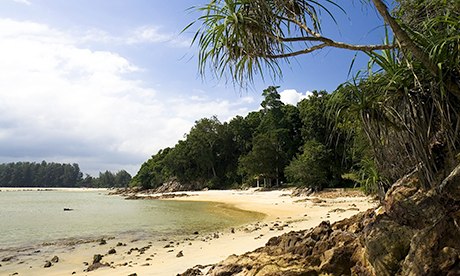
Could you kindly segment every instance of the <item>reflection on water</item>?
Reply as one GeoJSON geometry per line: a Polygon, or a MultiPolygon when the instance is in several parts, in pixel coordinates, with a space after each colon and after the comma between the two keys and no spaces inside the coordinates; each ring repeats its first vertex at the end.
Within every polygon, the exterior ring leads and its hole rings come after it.
{"type": "Polygon", "coordinates": [[[240,210],[218,203],[202,202],[144,200],[125,200],[118,196],[108,196],[106,192],[94,191],[56,191],[18,191],[0,192],[0,248],[23,245],[30,245],[42,242],[48,242],[62,239],[99,237],[105,235],[126,235],[143,237],[152,235],[159,236],[174,234],[187,234],[196,231],[213,231],[227,227],[244,224],[262,218],[262,214],[240,210]],[[64,208],[71,208],[73,211],[64,211],[64,208]]]}

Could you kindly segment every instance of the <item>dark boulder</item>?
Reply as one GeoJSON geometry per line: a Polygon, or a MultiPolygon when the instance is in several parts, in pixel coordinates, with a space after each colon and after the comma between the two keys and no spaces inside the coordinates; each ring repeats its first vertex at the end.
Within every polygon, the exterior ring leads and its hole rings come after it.
{"type": "Polygon", "coordinates": [[[48,268],[52,266],[52,263],[50,261],[46,261],[44,265],[44,268],[48,268]]]}

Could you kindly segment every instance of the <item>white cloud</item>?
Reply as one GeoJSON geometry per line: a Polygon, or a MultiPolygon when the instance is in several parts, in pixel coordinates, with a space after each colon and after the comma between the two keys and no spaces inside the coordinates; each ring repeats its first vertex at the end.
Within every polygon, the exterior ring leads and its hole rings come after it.
{"type": "Polygon", "coordinates": [[[291,89],[287,89],[281,92],[280,93],[280,97],[281,101],[285,104],[295,105],[302,100],[307,98],[311,96],[313,94],[309,91],[308,90],[305,94],[295,91],[297,90],[291,89]]]}
{"type": "Polygon", "coordinates": [[[102,30],[96,29],[87,30],[80,37],[80,42],[90,42],[113,43],[122,45],[125,44],[131,45],[136,44],[167,44],[174,47],[189,47],[191,42],[188,38],[182,37],[177,34],[167,32],[163,32],[160,27],[150,25],[135,28],[122,35],[114,35],[102,30]]]}
{"type": "Polygon", "coordinates": [[[32,3],[30,1],[26,0],[14,0],[12,1],[18,3],[28,5],[30,6],[32,3]]]}
{"type": "Polygon", "coordinates": [[[131,173],[135,173],[142,162],[161,148],[174,145],[191,127],[196,119],[216,115],[222,120],[226,120],[238,114],[243,115],[249,111],[246,106],[253,99],[246,97],[234,102],[223,100],[211,100],[205,97],[178,98],[167,91],[157,91],[148,87],[135,76],[139,68],[121,55],[107,51],[97,51],[79,46],[80,41],[69,34],[41,24],[0,19],[0,94],[0,162],[33,161],[78,162],[84,172],[94,173],[105,170],[129,169],[131,173]]]}

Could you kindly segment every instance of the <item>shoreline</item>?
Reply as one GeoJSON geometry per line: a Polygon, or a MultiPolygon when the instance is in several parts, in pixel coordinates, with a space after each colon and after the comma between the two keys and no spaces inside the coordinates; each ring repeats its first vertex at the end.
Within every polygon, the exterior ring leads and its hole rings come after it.
{"type": "Polygon", "coordinates": [[[110,191],[110,189],[106,188],[92,188],[70,187],[0,187],[0,192],[15,192],[19,191],[23,192],[28,191],[41,191],[39,192],[55,191],[70,192],[68,191],[77,192],[85,192],[102,191],[100,192],[110,191]]]}
{"type": "Polygon", "coordinates": [[[376,206],[376,203],[367,197],[340,197],[330,198],[324,195],[314,196],[290,197],[289,193],[293,190],[281,190],[262,192],[252,190],[243,191],[237,190],[190,192],[181,192],[191,196],[171,198],[162,200],[218,202],[227,206],[245,211],[264,213],[265,217],[258,221],[237,227],[208,233],[191,233],[184,236],[180,236],[133,240],[128,237],[121,238],[117,237],[105,240],[105,244],[101,244],[99,240],[70,245],[53,245],[33,248],[19,256],[6,261],[1,261],[10,256],[4,256],[4,252],[0,251],[0,274],[11,275],[15,273],[19,275],[128,275],[134,273],[138,275],[175,275],[197,265],[205,266],[216,263],[233,254],[242,254],[262,246],[272,237],[280,235],[284,233],[306,229],[317,226],[322,220],[337,221],[376,206]],[[111,265],[89,272],[85,272],[96,254],[103,255],[101,262],[111,265]],[[55,256],[59,256],[59,261],[48,268],[44,268],[45,262],[50,260],[55,256]]]}

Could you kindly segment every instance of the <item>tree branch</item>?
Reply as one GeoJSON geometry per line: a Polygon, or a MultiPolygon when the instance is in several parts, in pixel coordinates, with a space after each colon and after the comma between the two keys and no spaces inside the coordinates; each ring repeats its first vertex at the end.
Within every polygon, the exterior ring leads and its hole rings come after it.
{"type": "Polygon", "coordinates": [[[273,55],[265,55],[267,54],[261,55],[267,58],[274,59],[282,58],[286,58],[300,55],[312,52],[326,47],[328,46],[330,46],[325,43],[317,45],[307,48],[303,50],[288,53],[273,55]]]}
{"type": "MultiPolygon", "coordinates": [[[[378,45],[358,45],[350,44],[342,42],[335,41],[329,38],[325,37],[318,33],[313,31],[307,26],[301,22],[295,19],[291,18],[284,17],[280,17],[280,19],[285,20],[291,22],[299,27],[307,33],[312,36],[307,36],[287,38],[283,37],[275,36],[276,39],[283,42],[302,42],[306,41],[315,42],[322,42],[326,45],[320,48],[328,47],[334,47],[344,49],[360,51],[369,51],[380,50],[393,49],[398,47],[394,45],[384,45],[386,44],[378,45]]],[[[301,53],[308,53],[313,51],[305,51],[305,50],[301,53]]]]}
{"type": "Polygon", "coordinates": [[[323,42],[321,43],[305,49],[293,52],[272,55],[260,54],[265,57],[273,59],[278,58],[284,58],[291,57],[312,52],[327,47],[331,47],[350,50],[361,51],[373,51],[378,50],[391,49],[396,48],[396,45],[357,45],[349,44],[341,42],[334,41],[330,39],[324,37],[320,39],[317,38],[307,37],[285,38],[280,37],[276,38],[282,41],[286,42],[305,41],[310,41],[323,42]]]}

